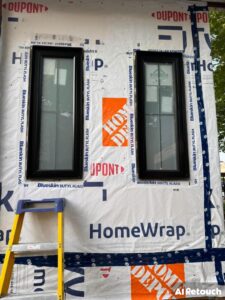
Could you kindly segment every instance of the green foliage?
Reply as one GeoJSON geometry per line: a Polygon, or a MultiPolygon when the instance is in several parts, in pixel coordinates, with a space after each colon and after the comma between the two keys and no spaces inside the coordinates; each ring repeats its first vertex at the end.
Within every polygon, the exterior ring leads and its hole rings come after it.
{"type": "Polygon", "coordinates": [[[216,100],[217,116],[218,127],[219,135],[219,145],[221,151],[225,152],[225,11],[211,11],[210,14],[210,27],[212,39],[212,53],[213,61],[216,62],[216,65],[214,73],[214,79],[216,100]]]}

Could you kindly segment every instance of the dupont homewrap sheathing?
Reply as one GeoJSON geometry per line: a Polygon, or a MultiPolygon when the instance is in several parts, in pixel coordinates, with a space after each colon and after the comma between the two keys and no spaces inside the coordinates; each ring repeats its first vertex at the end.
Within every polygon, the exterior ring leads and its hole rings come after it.
{"type": "MultiPolygon", "coordinates": [[[[1,35],[1,49],[0,154],[1,161],[0,194],[0,242],[2,263],[18,199],[35,200],[57,198],[65,198],[64,225],[65,265],[64,276],[66,299],[172,299],[207,295],[225,297],[224,277],[225,269],[225,237],[217,139],[217,132],[209,31],[207,3],[191,1],[116,0],[32,1],[3,1],[1,5],[2,14],[1,35]],[[29,114],[32,103],[31,90],[32,57],[35,46],[74,48],[83,48],[83,101],[84,105],[83,152],[83,179],[27,179],[28,143],[30,121],[29,114]],[[137,55],[138,51],[182,54],[184,73],[184,86],[189,175],[181,179],[141,179],[138,172],[137,113],[137,87],[139,75],[136,71],[137,55]]],[[[55,291],[57,282],[57,256],[47,254],[43,256],[25,256],[16,260],[9,290],[10,294],[25,294],[55,291]]],[[[29,215],[25,219],[20,242],[54,242],[56,238],[54,216],[29,215]]],[[[62,68],[60,80],[63,86],[65,72],[62,68]]],[[[70,118],[70,112],[63,112],[63,118],[70,118]]],[[[50,65],[47,72],[53,72],[50,65]]]]}

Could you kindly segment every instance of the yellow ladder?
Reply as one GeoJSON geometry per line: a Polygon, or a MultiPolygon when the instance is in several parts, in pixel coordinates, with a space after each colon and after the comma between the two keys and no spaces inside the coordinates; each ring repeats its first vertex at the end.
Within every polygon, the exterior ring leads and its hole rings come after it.
{"type": "MultiPolygon", "coordinates": [[[[9,284],[10,284],[13,268],[15,260],[15,253],[19,254],[20,253],[37,252],[41,251],[45,252],[55,250],[57,251],[58,259],[58,285],[57,292],[54,299],[60,300],[64,300],[64,277],[63,273],[64,267],[64,258],[63,235],[63,219],[64,203],[64,199],[60,198],[55,199],[47,199],[31,201],[32,200],[19,200],[9,240],[5,255],[1,273],[0,282],[0,297],[4,297],[8,295],[9,284]],[[23,223],[25,212],[43,213],[44,212],[53,212],[57,213],[57,220],[58,234],[57,243],[46,243],[24,244],[18,244],[19,240],[23,223]]],[[[33,299],[35,295],[35,297],[40,297],[39,293],[35,293],[27,299],[33,299]]],[[[41,300],[42,299],[48,299],[42,296],[41,300]]],[[[52,295],[50,299],[53,299],[52,295]]],[[[13,299],[17,299],[14,296],[13,299]]],[[[26,298],[24,295],[24,299],[26,298]]]]}

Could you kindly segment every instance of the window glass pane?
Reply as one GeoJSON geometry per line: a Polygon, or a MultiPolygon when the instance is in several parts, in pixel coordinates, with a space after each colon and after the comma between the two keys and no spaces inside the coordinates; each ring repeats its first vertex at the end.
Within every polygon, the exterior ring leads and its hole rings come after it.
{"type": "Polygon", "coordinates": [[[177,138],[176,131],[176,120],[175,97],[175,87],[173,65],[171,64],[149,64],[145,64],[145,105],[146,137],[147,170],[177,170],[177,147],[176,142],[177,138]]]}
{"type": "Polygon", "coordinates": [[[160,91],[161,109],[161,113],[164,114],[164,113],[166,114],[170,113],[168,114],[174,113],[175,100],[174,95],[174,90],[172,86],[171,87],[167,86],[160,86],[160,91]]]}
{"type": "Polygon", "coordinates": [[[40,144],[39,165],[39,170],[72,170],[73,166],[73,153],[74,137],[73,126],[74,122],[73,118],[74,112],[73,101],[74,71],[74,64],[73,59],[61,58],[44,58],[43,63],[42,99],[41,104],[40,144]]]}
{"type": "Polygon", "coordinates": [[[175,85],[173,71],[173,65],[171,64],[159,64],[160,73],[160,77],[159,81],[160,83],[160,88],[161,108],[161,113],[170,113],[170,114],[174,112],[174,94],[175,90],[174,85],[175,85]]]}
{"type": "Polygon", "coordinates": [[[146,108],[146,113],[149,114],[158,114],[159,112],[159,102],[158,87],[156,86],[145,86],[146,104],[145,102],[146,108]]]}
{"type": "Polygon", "coordinates": [[[158,72],[158,66],[157,64],[145,63],[145,81],[146,85],[158,85],[159,82],[158,81],[159,77],[158,72]]]}
{"type": "Polygon", "coordinates": [[[173,97],[164,96],[162,97],[161,98],[161,112],[165,114],[172,114],[173,112],[173,97]]]}
{"type": "Polygon", "coordinates": [[[174,116],[167,116],[163,115],[165,116],[161,116],[161,132],[162,162],[162,169],[165,170],[177,170],[177,153],[176,132],[176,121],[174,116]]]}
{"type": "Polygon", "coordinates": [[[160,121],[158,116],[150,116],[146,115],[145,121],[146,127],[146,142],[147,162],[147,169],[153,170],[157,170],[161,169],[161,163],[160,142],[160,121]]]}
{"type": "Polygon", "coordinates": [[[173,77],[172,64],[161,64],[159,65],[160,71],[160,85],[171,86],[173,85],[173,77]]]}

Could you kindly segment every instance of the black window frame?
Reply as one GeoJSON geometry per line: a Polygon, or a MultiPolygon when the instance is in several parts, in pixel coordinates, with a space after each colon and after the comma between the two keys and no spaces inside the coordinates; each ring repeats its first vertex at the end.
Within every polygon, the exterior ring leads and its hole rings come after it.
{"type": "Polygon", "coordinates": [[[188,152],[187,129],[185,95],[184,73],[183,66],[183,57],[181,52],[165,52],[143,51],[136,51],[136,88],[137,110],[137,155],[138,175],[140,179],[163,180],[189,179],[189,159],[188,152]],[[178,170],[151,170],[147,169],[147,165],[145,127],[145,86],[144,63],[155,63],[171,63],[174,65],[175,75],[176,101],[177,117],[176,121],[177,121],[177,154],[178,170]]]}
{"type": "Polygon", "coordinates": [[[28,130],[28,143],[27,174],[26,173],[28,179],[59,179],[82,179],[83,173],[83,94],[83,48],[38,46],[33,46],[31,50],[32,55],[31,72],[31,77],[30,81],[31,85],[30,95],[30,99],[28,130]],[[41,109],[42,86],[43,64],[43,58],[73,58],[75,57],[75,68],[74,72],[75,76],[74,85],[74,105],[75,109],[74,128],[73,161],[73,165],[71,170],[38,170],[40,141],[41,109]]]}

